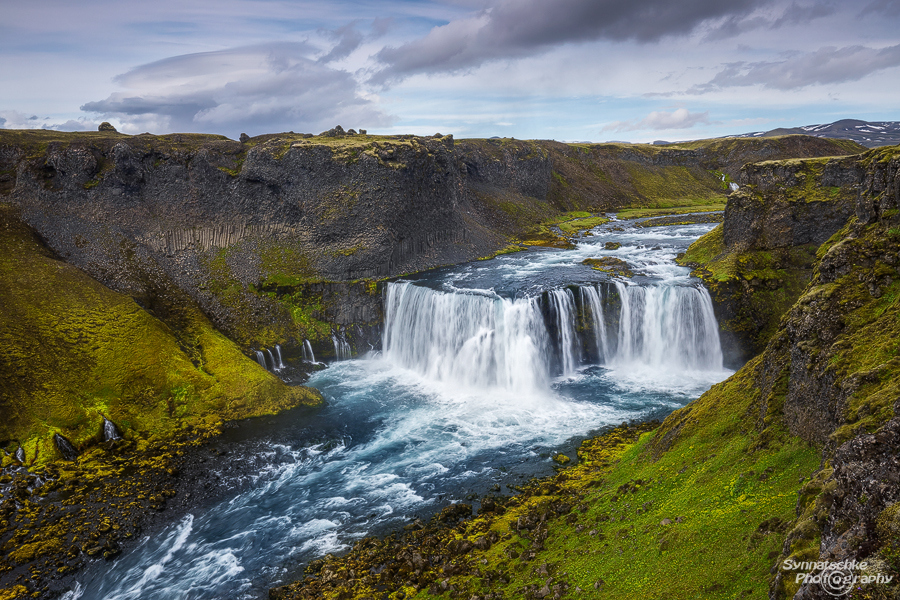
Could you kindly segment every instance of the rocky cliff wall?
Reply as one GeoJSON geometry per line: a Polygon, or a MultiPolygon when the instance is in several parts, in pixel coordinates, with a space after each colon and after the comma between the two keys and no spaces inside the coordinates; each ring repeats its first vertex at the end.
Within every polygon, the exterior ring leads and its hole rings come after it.
{"type": "Polygon", "coordinates": [[[332,335],[359,324],[371,332],[380,318],[379,294],[354,294],[351,282],[381,279],[492,254],[541,223],[569,210],[611,211],[624,206],[703,201],[720,202],[725,192],[717,168],[731,169],[737,157],[838,152],[843,146],[810,138],[789,141],[769,140],[765,146],[752,139],[685,148],[618,145],[577,145],[504,139],[455,141],[449,136],[437,137],[282,134],[261,136],[242,143],[211,135],[128,136],[107,132],[87,134],[3,131],[0,137],[0,199],[20,207],[24,220],[65,260],[161,316],[173,311],[169,304],[183,293],[246,350],[282,344],[290,351],[309,338],[327,356],[332,335]],[[324,294],[312,285],[322,282],[351,286],[340,293],[324,294]]]}
{"type": "Polygon", "coordinates": [[[741,170],[739,189],[729,195],[722,226],[696,242],[680,260],[682,264],[693,266],[712,293],[727,349],[738,364],[763,350],[778,326],[781,316],[797,300],[812,276],[817,248],[842,228],[855,213],[858,200],[869,195],[865,183],[866,169],[857,157],[798,159],[746,164],[741,170]]]}
{"type": "MultiPolygon", "coordinates": [[[[834,596],[816,582],[798,582],[780,567],[784,561],[869,561],[869,569],[855,575],[897,574],[896,536],[900,522],[896,508],[900,463],[896,460],[900,361],[897,357],[900,326],[900,151],[897,147],[874,150],[852,158],[765,163],[745,167],[742,180],[747,191],[731,196],[717,249],[711,237],[693,249],[693,255],[722,251],[702,269],[710,280],[730,266],[736,279],[750,279],[747,267],[763,253],[811,247],[808,282],[793,305],[781,315],[771,314],[779,322],[753,372],[752,394],[758,394],[757,411],[747,416],[765,436],[759,447],[775,447],[784,442],[784,432],[815,445],[822,451],[823,467],[801,487],[796,520],[789,525],[779,561],[773,568],[771,598],[828,598],[834,596]]],[[[898,589],[889,585],[867,589],[886,598],[898,589]]],[[[750,291],[750,299],[759,297],[758,291],[750,291]]]]}

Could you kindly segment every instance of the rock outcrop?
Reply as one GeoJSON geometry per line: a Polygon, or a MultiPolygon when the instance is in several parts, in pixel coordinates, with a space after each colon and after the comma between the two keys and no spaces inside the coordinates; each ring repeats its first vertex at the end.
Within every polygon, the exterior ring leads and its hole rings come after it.
{"type": "Polygon", "coordinates": [[[777,327],[781,316],[799,297],[812,276],[816,249],[844,226],[854,211],[863,190],[864,169],[856,157],[840,157],[802,160],[770,161],[745,165],[741,172],[739,189],[729,195],[723,225],[698,240],[678,262],[695,268],[694,274],[700,277],[711,291],[730,362],[736,366],[763,350],[777,327]]]}

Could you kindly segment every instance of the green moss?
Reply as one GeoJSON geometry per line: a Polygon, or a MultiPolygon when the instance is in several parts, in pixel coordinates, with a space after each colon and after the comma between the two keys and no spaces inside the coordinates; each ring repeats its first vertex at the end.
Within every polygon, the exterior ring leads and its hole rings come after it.
{"type": "MultiPolygon", "coordinates": [[[[577,218],[569,221],[565,221],[559,224],[559,228],[565,235],[573,235],[583,231],[586,231],[610,221],[605,217],[600,217],[584,216],[586,217],[577,218]]],[[[584,213],[588,215],[590,213],[584,213]]]]}
{"type": "Polygon", "coordinates": [[[0,385],[4,418],[0,426],[0,440],[18,440],[26,449],[29,463],[56,460],[57,454],[51,436],[60,432],[82,450],[98,440],[104,415],[117,423],[129,423],[132,430],[167,436],[193,423],[271,413],[317,396],[312,390],[288,387],[243,355],[237,346],[216,330],[197,308],[185,307],[177,332],[139,307],[132,299],[113,292],[78,270],[54,258],[19,220],[11,207],[0,207],[0,303],[5,307],[0,318],[0,343],[6,349],[0,361],[0,385]]]}
{"type": "Polygon", "coordinates": [[[487,256],[481,257],[477,260],[489,260],[498,256],[503,255],[514,253],[526,250],[528,249],[525,246],[517,244],[510,244],[505,247],[497,251],[492,254],[487,256]]]}
{"type": "Polygon", "coordinates": [[[682,265],[694,264],[699,265],[708,265],[716,258],[723,254],[725,250],[724,241],[724,226],[720,224],[691,244],[683,256],[678,258],[677,262],[682,265]]]}
{"type": "Polygon", "coordinates": [[[629,208],[621,210],[616,213],[617,218],[623,220],[657,216],[682,214],[700,212],[711,212],[724,210],[726,205],[724,199],[720,202],[711,203],[705,199],[701,199],[694,202],[681,200],[669,202],[657,202],[655,208],[629,208]]]}
{"type": "Polygon", "coordinates": [[[649,208],[666,208],[682,206],[720,204],[724,202],[724,195],[719,186],[719,182],[709,173],[700,169],[681,166],[665,166],[652,169],[637,163],[624,163],[637,194],[645,199],[649,208]]]}

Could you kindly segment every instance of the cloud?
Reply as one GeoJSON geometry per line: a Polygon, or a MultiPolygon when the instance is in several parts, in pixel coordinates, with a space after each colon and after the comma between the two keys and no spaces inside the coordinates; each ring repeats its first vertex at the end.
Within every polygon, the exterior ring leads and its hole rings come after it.
{"type": "Polygon", "coordinates": [[[356,21],[330,32],[331,36],[337,39],[338,43],[325,55],[318,59],[319,63],[326,64],[346,57],[360,46],[364,39],[363,34],[356,29],[356,21]]]}
{"type": "Polygon", "coordinates": [[[870,14],[882,14],[891,17],[900,16],[900,0],[875,0],[871,2],[860,12],[860,16],[864,16],[870,14]]]}
{"type": "Polygon", "coordinates": [[[900,44],[878,49],[861,46],[851,46],[842,48],[824,47],[816,51],[797,55],[781,61],[743,62],[730,63],[708,82],[691,88],[687,93],[698,94],[729,87],[760,85],[766,88],[782,90],[793,90],[817,84],[822,85],[856,81],[875,72],[900,65],[900,44]]]}
{"type": "Polygon", "coordinates": [[[717,0],[633,0],[626,2],[615,0],[500,0],[496,5],[472,16],[455,20],[433,29],[425,36],[397,47],[385,47],[375,57],[387,66],[373,76],[373,83],[386,84],[417,73],[457,71],[475,67],[489,60],[526,56],[550,47],[568,43],[598,40],[652,42],[658,41],[667,36],[688,34],[700,24],[711,20],[748,14],[759,6],[767,4],[770,0],[734,0],[728,3],[717,0]]]}
{"type": "Polygon", "coordinates": [[[61,122],[50,117],[40,117],[13,110],[0,111],[0,128],[13,129],[48,129],[62,131],[96,131],[100,122],[85,118],[79,119],[71,119],[61,122]]]}
{"type": "Polygon", "coordinates": [[[675,130],[688,129],[700,124],[710,124],[708,112],[692,113],[683,107],[670,113],[661,111],[653,111],[641,121],[619,121],[613,122],[603,127],[601,132],[613,131],[617,132],[643,130],[675,130]]]}
{"type": "Polygon", "coordinates": [[[728,16],[710,28],[705,37],[707,41],[723,40],[730,39],[742,34],[759,29],[768,29],[772,30],[791,25],[802,25],[807,26],[813,20],[830,16],[836,12],[836,6],[830,2],[816,2],[812,4],[800,4],[793,2],[784,9],[779,16],[774,16],[765,14],[733,15],[728,16]]]}
{"type": "Polygon", "coordinates": [[[105,99],[84,104],[81,110],[120,120],[123,131],[219,131],[235,137],[241,132],[259,133],[290,130],[318,132],[340,123],[347,127],[376,127],[390,124],[394,120],[361,95],[356,79],[345,71],[334,69],[308,57],[315,50],[303,43],[274,43],[177,56],[138,67],[115,78],[116,82],[129,91],[113,93],[105,99]]]}

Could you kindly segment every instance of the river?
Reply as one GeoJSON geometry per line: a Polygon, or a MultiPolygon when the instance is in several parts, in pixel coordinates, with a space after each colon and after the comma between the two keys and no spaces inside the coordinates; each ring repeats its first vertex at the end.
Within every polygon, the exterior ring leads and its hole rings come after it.
{"type": "Polygon", "coordinates": [[[111,600],[142,599],[265,598],[268,588],[300,576],[302,564],[326,553],[340,552],[365,535],[386,533],[448,505],[488,492],[511,493],[509,486],[552,471],[552,456],[559,451],[572,456],[581,439],[624,421],[663,418],[732,373],[723,368],[717,328],[708,293],[673,258],[713,224],[639,228],[613,221],[583,236],[574,250],[532,250],[433,271],[388,284],[385,293],[385,330],[383,348],[362,357],[333,363],[308,381],[326,397],[325,405],[260,421],[242,443],[260,471],[221,503],[187,515],[155,537],[145,539],[116,561],[91,566],[66,599],[111,600]],[[626,261],[634,277],[615,279],[582,263],[584,259],[610,255],[626,261]]]}

